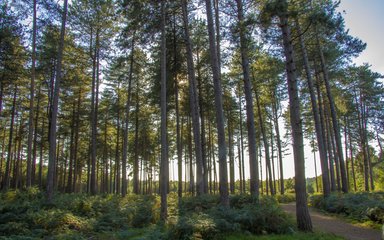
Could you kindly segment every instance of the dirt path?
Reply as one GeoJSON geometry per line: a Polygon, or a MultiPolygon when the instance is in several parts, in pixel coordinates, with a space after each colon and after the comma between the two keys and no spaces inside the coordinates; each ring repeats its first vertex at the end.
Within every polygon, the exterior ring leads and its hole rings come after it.
{"type": "MultiPolygon", "coordinates": [[[[325,215],[310,208],[310,213],[314,229],[320,231],[334,234],[338,236],[344,237],[345,239],[352,240],[381,240],[381,234],[379,230],[370,229],[361,227],[355,226],[349,223],[347,223],[339,219],[325,215]]],[[[281,204],[281,207],[287,212],[295,216],[296,212],[296,208],[295,203],[291,203],[287,204],[281,204]]]]}

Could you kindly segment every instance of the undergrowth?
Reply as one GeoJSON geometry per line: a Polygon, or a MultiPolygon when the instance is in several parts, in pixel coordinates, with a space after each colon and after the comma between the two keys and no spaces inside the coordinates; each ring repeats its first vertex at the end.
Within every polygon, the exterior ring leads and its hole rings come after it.
{"type": "Polygon", "coordinates": [[[341,215],[350,219],[357,222],[364,223],[370,225],[374,227],[378,227],[384,224],[384,192],[377,192],[373,193],[353,193],[343,194],[339,193],[333,194],[326,198],[323,197],[323,195],[314,195],[310,197],[310,204],[314,207],[323,210],[327,212],[336,214],[341,215]]]}
{"type": "Polygon", "coordinates": [[[0,239],[137,239],[222,239],[228,234],[240,233],[257,234],[284,234],[293,232],[293,223],[290,217],[281,210],[276,199],[271,197],[263,197],[259,199],[246,195],[238,195],[230,197],[230,207],[226,208],[219,205],[219,196],[206,195],[199,197],[184,197],[179,201],[175,193],[169,194],[168,203],[168,211],[169,217],[166,223],[160,222],[160,199],[156,196],[149,196],[129,195],[123,198],[115,195],[104,195],[90,196],[86,194],[56,194],[52,202],[47,205],[44,193],[35,188],[24,191],[10,191],[0,194],[0,239]]]}

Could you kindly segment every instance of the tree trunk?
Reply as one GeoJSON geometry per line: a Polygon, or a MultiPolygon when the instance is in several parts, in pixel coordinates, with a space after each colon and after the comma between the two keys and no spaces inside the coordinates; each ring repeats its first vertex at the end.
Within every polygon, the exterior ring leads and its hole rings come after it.
{"type": "Polygon", "coordinates": [[[32,152],[33,151],[32,146],[34,131],[34,123],[33,119],[34,115],[34,102],[35,80],[35,69],[36,47],[36,34],[37,30],[36,25],[37,0],[33,0],[33,12],[32,47],[32,56],[31,77],[30,94],[29,111],[28,134],[27,160],[27,172],[26,181],[27,179],[26,185],[27,187],[31,187],[32,183],[32,152]]]}
{"type": "Polygon", "coordinates": [[[309,64],[307,51],[301,30],[300,25],[296,18],[296,26],[298,30],[300,45],[303,56],[304,65],[307,79],[308,88],[310,95],[312,110],[315,126],[316,135],[317,143],[319,151],[321,166],[322,171],[323,191],[324,197],[328,197],[330,194],[330,188],[328,170],[328,161],[326,151],[324,144],[324,137],[322,133],[318,107],[317,105],[317,101],[315,93],[314,86],[309,64]]]}
{"type": "Polygon", "coordinates": [[[74,101],[73,100],[72,113],[71,127],[70,134],[70,148],[69,146],[70,152],[69,161],[69,165],[68,169],[69,169],[67,182],[66,191],[68,193],[70,193],[74,190],[72,189],[73,183],[72,185],[73,168],[74,148],[75,122],[76,118],[75,117],[76,102],[74,101]]]}
{"type": "Polygon", "coordinates": [[[204,167],[202,155],[202,150],[200,128],[200,121],[199,98],[197,88],[196,78],[194,65],[193,60],[192,44],[190,38],[188,18],[187,5],[186,1],[183,0],[182,4],[183,10],[183,14],[184,32],[185,40],[187,55],[188,75],[189,83],[190,105],[192,120],[193,134],[195,146],[196,168],[196,189],[197,195],[201,195],[205,193],[204,186],[204,167]]]}
{"type": "Polygon", "coordinates": [[[334,150],[332,147],[332,141],[331,132],[330,134],[331,129],[329,125],[329,117],[326,110],[324,109],[325,116],[324,119],[324,124],[326,132],[326,141],[328,150],[329,166],[330,174],[331,186],[331,190],[332,192],[336,191],[336,180],[335,175],[334,156],[334,150]]]}
{"type": "Polygon", "coordinates": [[[211,64],[213,76],[214,89],[215,99],[216,121],[218,134],[219,156],[220,194],[220,203],[224,206],[229,206],[228,181],[228,175],[226,157],[226,145],[225,141],[224,120],[221,83],[219,65],[218,55],[216,43],[215,38],[215,34],[213,22],[211,0],[206,0],[206,7],[208,28],[209,40],[209,44],[211,64]]]}
{"type": "Polygon", "coordinates": [[[135,157],[133,169],[133,191],[135,194],[139,194],[139,182],[140,184],[139,175],[139,142],[138,144],[139,138],[139,110],[139,95],[138,80],[136,84],[137,86],[136,100],[135,127],[135,157]]]}
{"type": "MultiPolygon", "coordinates": [[[[267,182],[265,183],[270,185],[268,186],[267,184],[267,189],[269,186],[271,194],[271,195],[275,195],[275,191],[274,191],[272,179],[271,162],[269,148],[268,140],[266,134],[265,126],[264,125],[264,121],[262,117],[261,107],[260,104],[258,92],[255,90],[256,101],[258,112],[260,129],[262,134],[263,142],[264,147],[265,151],[266,171],[267,169],[266,176],[269,176],[267,182]]],[[[268,194],[268,189],[267,192],[268,194]]]]}
{"type": "Polygon", "coordinates": [[[48,202],[52,202],[54,187],[54,178],[56,159],[56,129],[57,125],[58,105],[61,78],[62,62],[64,46],[65,28],[66,23],[67,13],[68,0],[64,0],[60,38],[58,50],[57,64],[56,73],[56,78],[53,98],[52,113],[49,142],[50,142],[49,147],[49,161],[48,165],[47,188],[47,198],[48,202]]]}
{"type": "Polygon", "coordinates": [[[244,86],[244,90],[246,103],[246,110],[248,135],[249,151],[250,181],[250,190],[252,195],[259,196],[259,172],[256,154],[256,136],[254,119],[253,104],[252,87],[250,79],[250,72],[248,52],[248,44],[246,28],[244,21],[244,13],[243,7],[242,0],[236,0],[237,4],[237,13],[239,28],[240,42],[240,46],[242,65],[244,86]]]}
{"type": "MultiPolygon", "coordinates": [[[[93,195],[97,194],[96,165],[97,141],[97,100],[97,94],[96,94],[98,86],[97,81],[98,72],[97,69],[97,56],[98,48],[99,30],[96,30],[96,40],[93,57],[93,65],[92,84],[91,107],[91,151],[90,166],[87,166],[91,169],[90,174],[90,184],[89,189],[91,194],[93,195]]],[[[92,47],[92,40],[91,45],[92,47]]]]}
{"type": "Polygon", "coordinates": [[[166,4],[165,0],[162,0],[161,3],[161,61],[161,152],[160,175],[160,184],[161,206],[160,215],[162,220],[164,221],[168,218],[167,207],[167,199],[169,176],[168,154],[167,133],[167,113],[166,106],[167,100],[166,93],[167,95],[166,82],[166,31],[165,27],[166,23],[165,17],[166,19],[166,4]]]}
{"type": "Polygon", "coordinates": [[[337,120],[337,116],[335,106],[334,100],[332,95],[329,80],[328,73],[322,48],[317,31],[316,29],[316,38],[317,44],[319,48],[320,59],[321,61],[321,66],[323,74],[326,91],[329,102],[332,120],[332,124],[336,143],[336,146],[340,168],[341,175],[342,189],[343,192],[346,193],[348,192],[348,188],[346,175],[344,159],[343,154],[340,134],[339,125],[337,120]]]}
{"type": "Polygon", "coordinates": [[[131,95],[133,71],[134,55],[134,48],[135,44],[134,40],[134,36],[133,35],[131,46],[130,68],[129,76],[128,81],[128,85],[127,98],[125,116],[125,126],[123,132],[123,143],[122,164],[122,190],[121,192],[123,197],[125,197],[127,193],[127,166],[128,144],[128,134],[129,116],[131,101],[131,95]]]}
{"type": "Polygon", "coordinates": [[[36,110],[35,120],[34,127],[35,131],[34,132],[33,147],[32,166],[31,181],[32,185],[36,184],[36,167],[37,149],[37,142],[38,130],[37,132],[38,127],[40,110],[41,94],[40,96],[41,90],[41,86],[40,84],[38,92],[38,96],[36,110]]]}
{"type": "Polygon", "coordinates": [[[9,189],[10,185],[11,164],[12,156],[12,145],[13,137],[14,125],[16,109],[16,108],[17,86],[15,86],[13,97],[11,115],[11,119],[9,133],[8,146],[8,150],[7,159],[5,167],[5,174],[3,179],[2,188],[5,191],[9,189]]]}
{"type": "MultiPolygon", "coordinates": [[[[302,122],[300,110],[300,101],[298,95],[298,87],[296,75],[296,69],[293,49],[289,26],[288,23],[287,9],[285,9],[284,13],[280,15],[280,25],[282,33],[284,46],[284,52],[286,60],[286,64],[288,88],[289,99],[290,117],[292,131],[295,168],[295,182],[296,204],[296,213],[298,229],[302,231],[312,231],[312,224],[308,209],[307,202],[305,178],[305,166],[303,137],[302,122]]],[[[287,5],[286,0],[280,0],[281,4],[287,5]]]]}
{"type": "Polygon", "coordinates": [[[351,134],[349,120],[348,123],[348,128],[349,144],[350,155],[352,175],[354,187],[354,191],[357,192],[357,187],[355,173],[354,159],[353,154],[352,136],[351,134]]]}

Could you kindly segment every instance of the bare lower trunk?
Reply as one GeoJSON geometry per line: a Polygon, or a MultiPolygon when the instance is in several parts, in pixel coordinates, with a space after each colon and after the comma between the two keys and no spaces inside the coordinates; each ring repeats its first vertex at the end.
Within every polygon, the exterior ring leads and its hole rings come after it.
{"type": "Polygon", "coordinates": [[[243,75],[244,81],[244,89],[246,104],[246,110],[248,134],[249,152],[250,180],[250,190],[252,195],[259,196],[259,172],[256,154],[256,138],[254,118],[253,104],[252,87],[250,79],[250,72],[248,52],[247,39],[246,26],[244,26],[244,22],[243,7],[242,0],[237,0],[237,12],[239,28],[240,40],[240,45],[242,64],[243,75]]]}
{"type": "Polygon", "coordinates": [[[304,63],[308,86],[308,88],[310,95],[312,109],[313,119],[314,117],[316,135],[317,143],[319,150],[320,159],[322,172],[323,190],[324,197],[330,196],[330,188],[328,170],[328,161],[324,144],[324,137],[322,133],[316,96],[312,77],[309,64],[307,51],[301,31],[300,26],[296,18],[296,24],[298,31],[299,38],[301,49],[303,56],[304,63]]]}
{"type": "MultiPolygon", "coordinates": [[[[282,33],[284,46],[284,52],[286,60],[286,65],[288,86],[290,117],[292,131],[295,168],[295,181],[296,203],[296,213],[298,229],[302,231],[312,231],[312,224],[308,209],[307,202],[305,176],[305,166],[303,137],[302,122],[300,110],[300,101],[298,95],[298,87],[296,75],[296,69],[293,49],[287,15],[285,13],[280,16],[280,25],[282,33]]],[[[281,0],[282,3],[286,4],[286,0],[281,0]]]]}
{"type": "Polygon", "coordinates": [[[187,59],[189,83],[190,105],[192,120],[193,134],[195,146],[196,168],[196,185],[197,195],[204,194],[204,167],[202,154],[202,150],[200,128],[200,121],[199,98],[197,89],[197,85],[195,71],[193,60],[192,45],[190,38],[188,18],[187,5],[186,1],[184,0],[182,1],[183,13],[184,31],[186,48],[187,52],[187,59]]]}
{"type": "Polygon", "coordinates": [[[222,92],[219,63],[216,39],[215,36],[214,23],[212,15],[212,9],[211,0],[206,0],[206,7],[208,28],[209,40],[209,44],[211,64],[213,77],[215,100],[216,120],[218,136],[219,156],[220,194],[220,203],[224,206],[229,206],[228,179],[228,175],[226,157],[226,145],[225,141],[224,118],[223,109],[222,92]]]}
{"type": "MultiPolygon", "coordinates": [[[[338,158],[340,168],[342,189],[343,192],[346,193],[348,192],[348,188],[346,175],[344,159],[342,149],[341,139],[340,135],[339,124],[337,120],[335,104],[333,98],[331,91],[328,74],[328,70],[327,69],[323,52],[321,44],[319,40],[319,36],[317,35],[316,36],[317,44],[319,48],[320,58],[321,62],[321,66],[323,73],[327,96],[329,101],[333,128],[336,145],[336,147],[338,158]]],[[[316,29],[316,35],[317,31],[316,29]]]]}
{"type": "Polygon", "coordinates": [[[47,199],[50,203],[52,200],[54,188],[54,178],[56,159],[56,129],[57,125],[58,105],[59,96],[60,88],[61,75],[62,65],[62,60],[64,47],[65,27],[66,23],[67,13],[68,0],[64,0],[63,12],[59,46],[58,51],[55,86],[54,90],[52,110],[52,116],[51,121],[49,143],[50,141],[49,148],[49,162],[48,166],[47,187],[47,199]]]}
{"type": "Polygon", "coordinates": [[[160,214],[162,220],[166,220],[168,216],[167,205],[167,200],[168,186],[169,176],[168,155],[167,132],[167,119],[166,100],[167,102],[166,93],[167,95],[166,86],[166,46],[165,13],[166,15],[165,6],[166,2],[163,0],[161,2],[161,65],[161,152],[160,175],[160,185],[161,207],[160,214]]]}

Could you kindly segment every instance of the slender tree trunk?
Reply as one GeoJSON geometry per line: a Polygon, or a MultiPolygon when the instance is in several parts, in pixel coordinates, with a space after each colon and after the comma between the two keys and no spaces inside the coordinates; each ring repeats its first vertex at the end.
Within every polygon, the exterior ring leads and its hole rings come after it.
{"type": "Polygon", "coordinates": [[[216,119],[218,135],[219,154],[220,194],[220,203],[224,206],[229,206],[228,179],[228,175],[226,157],[226,145],[225,141],[224,120],[223,108],[222,93],[221,81],[219,64],[217,48],[217,44],[215,41],[215,34],[213,22],[211,0],[206,0],[206,7],[208,28],[209,40],[209,44],[211,64],[213,76],[214,87],[215,97],[215,101],[216,119]]]}
{"type": "Polygon", "coordinates": [[[161,152],[160,175],[160,185],[161,207],[160,214],[162,220],[166,220],[168,216],[167,203],[167,199],[169,176],[168,152],[167,135],[167,113],[166,106],[167,100],[166,93],[167,95],[166,86],[166,31],[165,27],[166,23],[165,17],[166,19],[166,4],[165,0],[162,0],[161,3],[161,61],[161,152]]]}
{"type": "MultiPolygon", "coordinates": [[[[284,52],[286,59],[286,64],[288,88],[290,114],[290,118],[292,131],[295,168],[295,182],[296,204],[296,214],[298,229],[302,231],[312,231],[312,224],[308,209],[307,202],[305,178],[305,166],[303,137],[302,122],[300,110],[300,101],[298,95],[298,86],[297,82],[295,61],[290,31],[288,23],[287,9],[285,9],[284,13],[280,15],[280,25],[282,33],[284,46],[284,52]]],[[[279,0],[284,6],[289,4],[285,0],[279,0]]]]}
{"type": "Polygon", "coordinates": [[[322,133],[318,107],[317,105],[317,101],[316,97],[315,90],[309,64],[307,51],[301,30],[300,25],[296,18],[296,26],[298,30],[300,45],[303,56],[304,64],[306,75],[307,80],[308,88],[310,95],[312,109],[313,119],[314,117],[316,135],[317,143],[319,150],[320,159],[322,172],[323,190],[324,197],[328,197],[330,194],[330,188],[328,170],[328,161],[326,151],[324,144],[324,137],[322,133]]]}
{"type": "Polygon", "coordinates": [[[278,120],[277,106],[275,94],[274,92],[274,98],[275,100],[272,105],[272,109],[274,117],[273,118],[275,128],[276,136],[276,142],[278,150],[278,154],[279,162],[278,160],[279,165],[280,179],[280,194],[282,194],[282,196],[285,192],[284,182],[283,165],[283,158],[281,142],[280,132],[278,120]]]}
{"type": "Polygon", "coordinates": [[[53,97],[52,114],[50,130],[49,143],[49,161],[48,165],[47,188],[47,198],[48,202],[52,202],[54,187],[54,178],[56,159],[56,130],[57,124],[58,106],[60,87],[61,78],[62,62],[64,47],[64,41],[66,24],[67,12],[68,0],[64,0],[61,29],[60,40],[58,50],[57,64],[56,73],[56,78],[54,92],[53,97]]]}
{"type": "MultiPolygon", "coordinates": [[[[329,136],[330,134],[329,140],[331,144],[330,146],[332,149],[334,159],[336,175],[336,180],[337,190],[339,191],[341,190],[340,175],[340,171],[338,155],[335,153],[337,152],[335,144],[335,140],[331,127],[332,124],[329,118],[328,122],[329,130],[329,136]]],[[[327,110],[327,116],[329,117],[328,107],[327,110]]]]}
{"type": "Polygon", "coordinates": [[[321,61],[321,66],[323,73],[324,81],[326,89],[327,96],[329,101],[333,128],[335,138],[338,157],[338,159],[340,167],[342,187],[342,192],[347,193],[348,192],[348,188],[346,175],[344,159],[343,154],[340,134],[339,125],[337,120],[337,116],[336,111],[334,100],[331,91],[331,89],[329,81],[328,73],[322,48],[317,31],[316,29],[316,38],[317,44],[319,48],[320,59],[321,61]]]}
{"type": "MultiPolygon", "coordinates": [[[[175,90],[174,88],[175,100],[176,122],[176,139],[177,155],[178,177],[178,194],[179,200],[181,200],[182,194],[182,153],[181,136],[180,121],[179,100],[179,89],[177,75],[177,67],[176,69],[177,61],[177,52],[176,31],[176,24],[175,13],[173,16],[173,45],[174,49],[173,50],[174,55],[173,76],[174,84],[175,90]]],[[[184,1],[182,3],[183,13],[184,15],[184,7],[185,2],[184,1]]]]}
{"type": "Polygon", "coordinates": [[[202,150],[200,128],[200,121],[199,98],[197,89],[197,85],[194,65],[193,60],[192,44],[190,38],[188,18],[187,5],[186,1],[184,0],[182,1],[183,13],[184,33],[187,55],[188,75],[189,83],[190,105],[192,119],[193,133],[194,140],[195,146],[196,168],[196,185],[197,195],[204,194],[205,190],[204,189],[204,166],[202,154],[202,150]]]}
{"type": "Polygon", "coordinates": [[[92,85],[91,108],[91,151],[90,166],[87,166],[91,168],[90,177],[90,184],[89,189],[91,194],[93,195],[97,194],[97,186],[96,171],[96,167],[97,141],[96,143],[97,137],[97,101],[98,101],[97,97],[98,87],[97,80],[98,76],[97,65],[98,65],[97,60],[97,56],[99,41],[99,31],[97,28],[96,32],[96,36],[94,52],[93,57],[93,66],[92,85]]]}
{"type": "Polygon", "coordinates": [[[244,12],[243,7],[242,0],[236,0],[237,4],[237,13],[239,28],[240,42],[240,46],[242,65],[244,86],[244,90],[246,103],[246,110],[248,134],[249,152],[250,180],[250,190],[252,195],[259,196],[259,173],[257,160],[256,153],[256,135],[254,119],[253,104],[252,87],[250,79],[250,72],[248,52],[248,42],[246,28],[244,21],[244,12]]]}
{"type": "MultiPolygon", "coordinates": [[[[77,192],[80,190],[77,187],[77,175],[80,175],[81,177],[81,171],[79,171],[78,154],[79,139],[80,121],[80,111],[82,97],[81,99],[82,92],[82,88],[80,86],[79,93],[77,103],[76,120],[75,131],[74,148],[74,152],[73,163],[74,161],[73,169],[74,167],[73,174],[73,182],[72,191],[77,192]]],[[[80,183],[81,185],[81,180],[80,183]]]]}
{"type": "Polygon", "coordinates": [[[133,169],[133,191],[135,194],[139,194],[139,182],[140,184],[139,175],[139,138],[139,112],[139,93],[138,80],[136,84],[137,88],[136,99],[135,128],[135,157],[133,169]]]}
{"type": "MultiPolygon", "coordinates": [[[[228,119],[228,128],[227,126],[228,132],[228,147],[229,165],[230,189],[230,193],[233,194],[235,193],[235,175],[234,170],[235,172],[234,165],[233,146],[232,125],[231,127],[232,124],[229,118],[228,119]]],[[[229,112],[228,116],[231,116],[231,113],[229,112]]]]}
{"type": "Polygon", "coordinates": [[[37,29],[36,24],[37,0],[33,0],[33,12],[32,47],[32,58],[31,77],[30,94],[29,111],[28,134],[27,160],[27,172],[26,181],[27,179],[26,185],[27,187],[31,187],[32,183],[32,157],[33,151],[32,146],[34,131],[34,102],[35,80],[35,69],[36,47],[36,35],[37,29]]]}
{"type": "Polygon", "coordinates": [[[34,132],[33,147],[32,166],[31,181],[32,185],[35,185],[36,183],[36,167],[37,149],[37,144],[38,130],[37,132],[38,127],[40,110],[41,94],[40,96],[41,90],[41,86],[40,84],[38,92],[38,96],[36,110],[34,128],[35,129],[34,132]]]}
{"type": "Polygon", "coordinates": [[[44,144],[45,126],[45,121],[43,117],[42,126],[41,138],[40,143],[39,162],[38,179],[38,184],[40,189],[42,189],[43,185],[42,179],[43,163],[43,156],[44,144]]]}
{"type": "Polygon", "coordinates": [[[349,121],[348,122],[348,128],[349,142],[350,158],[351,161],[352,175],[354,187],[354,191],[357,192],[357,187],[355,173],[354,159],[353,154],[353,150],[352,139],[349,121]]]}
{"type": "Polygon", "coordinates": [[[70,148],[69,146],[70,152],[69,161],[69,165],[68,170],[69,168],[66,190],[67,193],[69,193],[73,192],[72,186],[73,186],[72,182],[73,170],[74,148],[74,144],[75,126],[75,120],[76,120],[75,116],[76,112],[75,113],[76,105],[76,101],[73,101],[72,112],[71,128],[70,133],[70,148]]]}
{"type": "Polygon", "coordinates": [[[330,174],[331,186],[331,190],[332,192],[336,191],[337,187],[336,186],[335,169],[334,162],[334,152],[332,146],[332,139],[331,132],[330,134],[331,129],[329,125],[329,118],[326,110],[324,110],[325,116],[324,120],[324,124],[326,132],[326,141],[328,150],[329,166],[330,174]]]}
{"type": "Polygon", "coordinates": [[[120,192],[120,151],[120,125],[120,96],[119,92],[120,90],[120,86],[118,83],[117,94],[117,135],[116,140],[115,159],[115,163],[114,186],[114,193],[119,194],[120,192]]]}
{"type": "Polygon", "coordinates": [[[266,134],[265,126],[264,125],[264,121],[262,117],[261,107],[260,104],[258,92],[255,90],[256,101],[258,112],[260,129],[262,134],[263,139],[263,143],[265,151],[266,171],[267,169],[266,176],[269,176],[267,181],[266,184],[270,184],[266,186],[270,188],[271,195],[275,195],[275,191],[274,191],[272,179],[271,162],[269,148],[268,140],[266,134]]]}
{"type": "Polygon", "coordinates": [[[15,86],[13,97],[11,115],[11,119],[9,131],[8,147],[7,162],[6,160],[5,171],[5,175],[4,175],[2,187],[5,191],[9,189],[10,185],[10,179],[11,181],[10,174],[11,174],[12,146],[13,137],[14,125],[16,109],[16,108],[17,86],[15,86]]]}
{"type": "Polygon", "coordinates": [[[131,101],[131,94],[133,73],[134,51],[135,44],[134,40],[134,36],[133,35],[131,46],[130,68],[128,83],[127,99],[125,113],[125,126],[123,132],[123,143],[122,164],[122,190],[121,192],[123,197],[126,196],[127,192],[127,166],[128,144],[128,134],[129,116],[131,101]]]}
{"type": "Polygon", "coordinates": [[[192,140],[192,126],[190,118],[188,118],[188,145],[189,163],[189,168],[190,186],[189,188],[192,195],[193,196],[195,192],[195,188],[194,173],[193,165],[192,140]]]}

